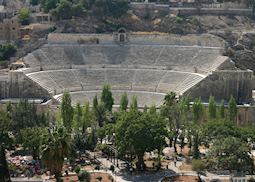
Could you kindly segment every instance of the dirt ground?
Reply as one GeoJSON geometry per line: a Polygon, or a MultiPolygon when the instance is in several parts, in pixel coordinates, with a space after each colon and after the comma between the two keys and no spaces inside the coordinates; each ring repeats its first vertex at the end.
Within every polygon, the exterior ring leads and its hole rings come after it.
{"type": "Polygon", "coordinates": [[[99,177],[103,177],[102,178],[101,182],[113,182],[114,181],[113,177],[109,174],[105,173],[90,173],[90,178],[91,176],[90,182],[95,182],[100,181],[96,179],[99,177]]]}
{"type": "Polygon", "coordinates": [[[198,182],[199,180],[197,176],[177,176],[173,177],[170,177],[163,180],[161,181],[164,182],[198,182]]]}

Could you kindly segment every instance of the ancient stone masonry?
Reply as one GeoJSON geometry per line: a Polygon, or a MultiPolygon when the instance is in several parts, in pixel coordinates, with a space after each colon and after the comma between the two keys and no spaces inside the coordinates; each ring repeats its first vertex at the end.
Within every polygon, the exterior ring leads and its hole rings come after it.
{"type": "Polygon", "coordinates": [[[251,103],[252,101],[252,90],[253,76],[253,72],[248,70],[246,71],[221,70],[219,71],[215,71],[205,79],[201,82],[186,92],[185,93],[184,95],[194,98],[200,97],[203,101],[208,102],[208,96],[212,95],[215,96],[216,100],[219,101],[223,99],[223,100],[228,101],[231,96],[231,95],[236,99],[239,104],[247,103],[251,103]]]}
{"type": "Polygon", "coordinates": [[[50,98],[50,96],[48,92],[41,87],[35,82],[34,82],[27,77],[25,75],[22,71],[10,71],[9,74],[8,87],[9,92],[8,94],[8,98],[41,98],[46,100],[50,98]]]}

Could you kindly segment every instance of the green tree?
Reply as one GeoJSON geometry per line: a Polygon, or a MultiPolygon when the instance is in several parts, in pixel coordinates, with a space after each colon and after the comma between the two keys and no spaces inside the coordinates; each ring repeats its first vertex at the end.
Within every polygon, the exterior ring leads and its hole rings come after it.
{"type": "Polygon", "coordinates": [[[28,128],[22,129],[20,133],[21,133],[21,139],[23,147],[31,153],[34,159],[38,159],[39,155],[39,149],[42,141],[43,135],[47,134],[47,132],[46,128],[32,127],[34,128],[28,128]]]}
{"type": "Polygon", "coordinates": [[[253,170],[253,162],[249,154],[251,152],[250,151],[246,143],[245,143],[238,138],[232,137],[226,137],[228,138],[223,138],[220,140],[215,140],[209,150],[208,157],[209,165],[212,169],[221,170],[236,170],[239,172],[247,172],[247,171],[251,174],[253,170]]]}
{"type": "Polygon", "coordinates": [[[2,145],[0,145],[0,181],[3,182],[11,182],[10,177],[8,166],[8,164],[6,158],[5,151],[2,145]]]}
{"type": "Polygon", "coordinates": [[[235,99],[232,95],[231,98],[230,98],[228,107],[229,113],[229,118],[231,121],[235,121],[237,114],[237,107],[235,99]]]}
{"type": "Polygon", "coordinates": [[[103,103],[105,107],[106,110],[108,111],[112,111],[112,107],[114,103],[114,99],[113,99],[111,90],[110,85],[104,85],[102,90],[101,99],[101,103],[103,103]]]}
{"type": "Polygon", "coordinates": [[[66,128],[60,127],[53,131],[54,132],[49,132],[49,133],[44,140],[46,141],[41,147],[41,158],[43,163],[47,168],[50,172],[52,174],[54,174],[58,182],[62,181],[61,180],[60,178],[63,165],[64,161],[64,158],[69,156],[70,146],[70,137],[65,129],[66,128]]]}
{"type": "Polygon", "coordinates": [[[85,133],[85,132],[89,126],[92,126],[93,122],[93,114],[90,109],[89,104],[89,102],[88,102],[84,105],[83,109],[82,120],[80,124],[82,125],[77,125],[82,128],[82,132],[85,133]]]}
{"type": "Polygon", "coordinates": [[[160,149],[165,143],[165,137],[167,133],[164,120],[158,113],[153,114],[145,113],[138,112],[134,110],[130,110],[132,111],[122,113],[117,123],[116,130],[116,144],[119,152],[123,155],[129,153],[133,154],[137,157],[137,161],[138,161],[136,166],[138,170],[144,170],[144,165],[143,157],[145,151],[151,151],[155,149],[161,150],[160,149]]]}
{"type": "Polygon", "coordinates": [[[196,99],[194,103],[193,104],[193,113],[194,121],[198,123],[199,122],[201,122],[203,118],[204,112],[203,103],[202,105],[201,99],[196,99]]]}
{"type": "Polygon", "coordinates": [[[133,110],[137,111],[138,110],[138,106],[137,97],[135,96],[133,96],[130,104],[130,110],[133,110]]]}
{"type": "Polygon", "coordinates": [[[43,126],[47,125],[47,118],[42,115],[38,114],[37,115],[37,110],[35,104],[31,104],[27,101],[29,100],[22,100],[12,109],[11,118],[11,127],[14,134],[19,134],[21,129],[28,127],[43,126]]]}
{"type": "Polygon", "coordinates": [[[71,97],[69,93],[65,91],[62,98],[61,107],[61,115],[63,123],[63,124],[67,129],[70,132],[72,128],[73,114],[73,108],[71,104],[71,97]]]}
{"type": "Polygon", "coordinates": [[[98,103],[97,94],[93,99],[93,114],[94,112],[95,119],[97,122],[100,128],[101,127],[102,127],[106,121],[106,113],[105,104],[103,103],[98,103]]]}
{"type": "Polygon", "coordinates": [[[71,2],[67,0],[60,0],[60,3],[58,3],[56,9],[55,8],[52,12],[52,14],[55,16],[60,19],[71,19],[73,15],[74,11],[73,13],[73,7],[71,2]]]}
{"type": "Polygon", "coordinates": [[[59,0],[40,0],[40,3],[43,8],[45,12],[49,12],[51,10],[56,8],[57,6],[57,2],[58,4],[59,0]]]}
{"type": "Polygon", "coordinates": [[[39,0],[30,0],[30,4],[34,6],[38,5],[39,4],[39,0]]]}
{"type": "Polygon", "coordinates": [[[129,103],[128,98],[126,91],[124,94],[122,94],[120,102],[120,110],[122,111],[126,111],[128,106],[128,101],[129,103]]]}
{"type": "Polygon", "coordinates": [[[74,111],[74,117],[73,115],[74,120],[74,124],[75,128],[79,129],[80,126],[82,126],[83,110],[80,104],[81,103],[77,103],[75,108],[74,111]]]}
{"type": "Polygon", "coordinates": [[[105,16],[112,16],[116,18],[125,15],[128,9],[128,1],[126,0],[95,0],[94,9],[94,14],[99,14],[105,16]]]}
{"type": "Polygon", "coordinates": [[[175,152],[177,152],[177,148],[176,146],[179,133],[180,125],[181,125],[180,120],[180,110],[176,97],[176,93],[172,92],[170,92],[165,96],[163,105],[161,107],[160,111],[162,116],[164,116],[167,120],[167,125],[169,132],[170,146],[172,145],[172,141],[174,141],[174,146],[175,152]]]}
{"type": "Polygon", "coordinates": [[[10,118],[8,117],[8,113],[4,112],[1,112],[0,110],[0,144],[4,145],[6,147],[10,147],[12,144],[12,140],[9,136],[8,132],[10,131],[10,118]]]}
{"type": "Polygon", "coordinates": [[[225,109],[224,100],[222,100],[220,105],[219,108],[219,118],[223,119],[224,117],[225,119],[225,109]]]}
{"type": "Polygon", "coordinates": [[[213,96],[210,96],[209,101],[209,107],[208,105],[209,109],[208,107],[209,113],[209,118],[211,119],[215,119],[216,117],[216,109],[217,109],[215,100],[213,96]]]}
{"type": "Polygon", "coordinates": [[[5,44],[0,45],[0,60],[8,60],[9,58],[15,54],[16,50],[16,48],[13,44],[9,43],[5,43],[5,44]]]}
{"type": "Polygon", "coordinates": [[[21,24],[24,25],[28,25],[30,20],[30,10],[26,8],[22,8],[19,12],[19,19],[21,24]]]}

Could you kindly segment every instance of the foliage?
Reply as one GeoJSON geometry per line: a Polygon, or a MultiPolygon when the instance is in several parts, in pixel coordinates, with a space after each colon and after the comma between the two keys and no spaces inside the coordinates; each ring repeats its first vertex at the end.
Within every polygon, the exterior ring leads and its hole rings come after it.
{"type": "Polygon", "coordinates": [[[63,166],[64,158],[68,157],[70,149],[70,137],[67,133],[66,129],[63,127],[59,127],[49,133],[46,137],[45,141],[46,141],[41,147],[41,156],[43,164],[44,164],[51,173],[55,175],[57,179],[61,176],[61,171],[63,166]]]}
{"type": "Polygon", "coordinates": [[[40,0],[30,0],[30,4],[34,6],[39,4],[40,0]]]}
{"type": "Polygon", "coordinates": [[[198,100],[197,98],[193,104],[193,114],[194,120],[196,123],[201,122],[202,118],[203,119],[204,110],[200,97],[198,100]]]}
{"type": "Polygon", "coordinates": [[[80,104],[81,103],[77,103],[75,109],[74,107],[74,112],[73,121],[74,119],[73,123],[75,128],[77,129],[82,126],[83,126],[82,120],[83,118],[83,110],[80,104]]]}
{"type": "Polygon", "coordinates": [[[232,95],[229,101],[229,107],[228,105],[229,113],[229,119],[232,121],[234,121],[237,115],[237,107],[235,99],[232,95]]]}
{"type": "Polygon", "coordinates": [[[113,100],[111,89],[109,85],[104,85],[102,90],[101,99],[101,104],[102,102],[104,106],[107,111],[112,111],[112,107],[114,103],[114,98],[113,100]]]}
{"type": "Polygon", "coordinates": [[[39,155],[39,150],[43,137],[43,135],[47,134],[47,132],[46,128],[34,127],[30,128],[25,128],[20,131],[21,135],[21,140],[23,147],[29,151],[32,155],[34,159],[38,159],[39,155]]]}
{"type": "Polygon", "coordinates": [[[182,17],[176,16],[175,22],[179,24],[183,23],[183,21],[184,21],[182,17]]]}
{"type": "Polygon", "coordinates": [[[209,165],[212,169],[221,170],[236,170],[239,172],[248,172],[252,173],[253,164],[252,166],[253,161],[249,155],[249,149],[247,145],[239,139],[234,137],[229,136],[231,137],[222,138],[221,140],[215,140],[209,150],[208,157],[208,161],[209,165]]]}
{"type": "Polygon", "coordinates": [[[116,18],[126,14],[126,13],[128,9],[128,1],[126,0],[95,0],[95,3],[93,7],[94,13],[97,14],[105,16],[112,16],[116,18]]]}
{"type": "Polygon", "coordinates": [[[211,119],[215,119],[216,117],[216,104],[215,100],[213,96],[210,96],[209,101],[209,118],[211,119]]]}
{"type": "Polygon", "coordinates": [[[10,147],[12,144],[12,140],[9,136],[8,132],[10,131],[10,126],[11,122],[9,116],[8,118],[8,113],[4,112],[1,112],[0,110],[0,144],[5,146],[6,147],[10,147]]]}
{"type": "Polygon", "coordinates": [[[112,164],[109,169],[113,172],[115,171],[115,168],[112,164]]]}
{"type": "Polygon", "coordinates": [[[135,96],[133,96],[130,104],[130,110],[132,110],[137,111],[138,110],[138,106],[137,97],[135,96]]]}
{"type": "Polygon", "coordinates": [[[221,119],[225,117],[225,111],[224,100],[222,100],[219,107],[219,115],[218,113],[219,117],[220,119],[221,117],[221,119]]]}
{"type": "Polygon", "coordinates": [[[71,129],[73,118],[73,108],[71,104],[71,97],[69,93],[65,91],[63,95],[63,96],[61,104],[61,115],[63,123],[63,124],[67,129],[69,132],[71,129]]]}
{"type": "Polygon", "coordinates": [[[192,162],[192,169],[195,171],[200,172],[204,170],[205,168],[205,162],[199,159],[193,159],[192,162]]]}
{"type": "Polygon", "coordinates": [[[6,158],[5,151],[2,145],[0,145],[0,172],[1,170],[0,175],[0,181],[5,182],[11,182],[10,177],[8,166],[8,164],[6,158]]]}
{"type": "Polygon", "coordinates": [[[28,25],[29,24],[30,16],[30,10],[27,8],[22,8],[19,12],[19,19],[21,24],[24,25],[28,25]]]}
{"type": "Polygon", "coordinates": [[[73,7],[71,2],[67,0],[60,0],[60,1],[57,5],[57,6],[52,12],[52,14],[58,18],[63,19],[70,19],[73,15],[73,7]]]}
{"type": "Polygon", "coordinates": [[[126,92],[121,96],[120,105],[120,110],[122,111],[126,111],[128,106],[128,97],[126,92]]]}
{"type": "Polygon", "coordinates": [[[80,174],[79,173],[81,170],[81,166],[79,165],[77,165],[74,170],[76,174],[80,174]]]}
{"type": "Polygon", "coordinates": [[[100,128],[101,127],[102,127],[106,121],[107,120],[106,117],[106,113],[105,104],[101,103],[98,103],[97,94],[93,99],[93,112],[96,120],[100,128]]]}
{"type": "Polygon", "coordinates": [[[151,151],[155,149],[160,149],[165,143],[164,139],[167,134],[167,132],[165,128],[165,124],[163,119],[158,113],[152,114],[146,113],[142,113],[135,110],[131,110],[130,112],[126,112],[122,114],[117,123],[116,130],[116,144],[118,148],[118,151],[122,154],[128,153],[132,153],[137,156],[138,161],[137,168],[141,170],[144,169],[143,156],[145,151],[151,151]]]}
{"type": "Polygon", "coordinates": [[[40,0],[40,3],[43,8],[45,12],[49,12],[51,10],[56,8],[57,6],[57,2],[58,4],[59,0],[40,0]]]}
{"type": "Polygon", "coordinates": [[[10,58],[12,56],[13,56],[16,51],[16,47],[12,44],[10,43],[6,43],[1,45],[0,46],[0,60],[6,60],[10,58]]]}
{"type": "Polygon", "coordinates": [[[20,130],[24,129],[22,128],[41,126],[46,126],[48,123],[47,119],[44,114],[37,114],[37,110],[35,105],[28,102],[28,100],[21,100],[13,109],[11,113],[11,119],[12,117],[11,123],[11,127],[14,134],[19,134],[20,130]]]}
{"type": "Polygon", "coordinates": [[[90,182],[90,173],[86,171],[82,170],[82,172],[81,170],[78,176],[79,181],[84,182],[90,182]]]}

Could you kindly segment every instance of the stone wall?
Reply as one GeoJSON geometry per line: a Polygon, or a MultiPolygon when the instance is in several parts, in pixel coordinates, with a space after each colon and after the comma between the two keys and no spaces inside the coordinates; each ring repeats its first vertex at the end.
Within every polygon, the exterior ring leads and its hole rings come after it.
{"type": "Polygon", "coordinates": [[[201,15],[210,15],[221,16],[219,15],[226,16],[230,15],[239,16],[253,16],[252,9],[234,9],[216,8],[180,8],[170,8],[170,9],[169,13],[174,14],[176,14],[180,16],[184,16],[201,15]]]}
{"type": "Polygon", "coordinates": [[[252,90],[253,76],[253,72],[248,70],[249,71],[243,71],[219,70],[221,71],[216,71],[214,72],[206,78],[192,88],[183,94],[186,96],[190,96],[192,98],[196,98],[200,97],[203,101],[208,102],[209,97],[210,95],[215,96],[216,100],[219,101],[223,99],[227,101],[228,101],[231,96],[235,97],[236,101],[241,104],[242,103],[251,103],[252,99],[252,90]]]}
{"type": "Polygon", "coordinates": [[[168,14],[177,14],[182,16],[197,15],[201,14],[202,15],[213,15],[217,16],[222,15],[232,15],[247,16],[251,16],[253,15],[252,10],[247,8],[246,4],[226,3],[220,4],[204,4],[203,3],[202,8],[197,8],[197,4],[195,3],[186,3],[178,4],[180,3],[172,4],[168,5],[168,4],[146,3],[138,3],[134,2],[129,4],[132,10],[136,15],[147,18],[156,16],[160,16],[168,14]]]}
{"type": "Polygon", "coordinates": [[[10,71],[9,74],[9,78],[8,82],[9,88],[8,98],[41,98],[45,100],[49,99],[50,97],[50,96],[46,90],[41,87],[36,83],[31,80],[21,71],[10,71]]]}

